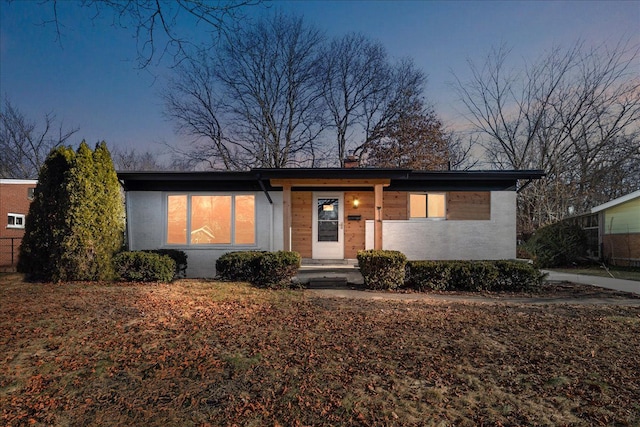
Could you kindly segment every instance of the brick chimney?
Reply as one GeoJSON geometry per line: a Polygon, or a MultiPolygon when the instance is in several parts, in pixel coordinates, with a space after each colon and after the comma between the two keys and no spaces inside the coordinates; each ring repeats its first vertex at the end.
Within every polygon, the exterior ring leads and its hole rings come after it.
{"type": "Polygon", "coordinates": [[[355,168],[359,167],[359,162],[358,158],[354,155],[353,154],[349,154],[344,161],[344,168],[355,168]]]}

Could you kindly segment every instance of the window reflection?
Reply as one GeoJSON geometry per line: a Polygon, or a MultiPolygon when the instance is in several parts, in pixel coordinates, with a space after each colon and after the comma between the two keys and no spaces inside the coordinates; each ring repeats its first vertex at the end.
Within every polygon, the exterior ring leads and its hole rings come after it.
{"type": "Polygon", "coordinates": [[[168,210],[167,233],[167,243],[172,244],[187,244],[187,195],[170,195],[168,198],[168,210]]]}
{"type": "Polygon", "coordinates": [[[235,244],[255,244],[255,197],[252,195],[235,196],[235,244]]]}
{"type": "Polygon", "coordinates": [[[224,244],[250,245],[255,244],[255,197],[251,195],[192,195],[169,195],[167,199],[168,208],[167,223],[167,244],[193,245],[224,244]]]}

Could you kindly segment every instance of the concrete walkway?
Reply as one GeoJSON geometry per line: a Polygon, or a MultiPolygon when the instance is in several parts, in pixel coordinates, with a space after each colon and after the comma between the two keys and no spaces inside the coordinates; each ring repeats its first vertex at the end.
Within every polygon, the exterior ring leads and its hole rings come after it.
{"type": "Polygon", "coordinates": [[[478,295],[454,295],[427,293],[410,293],[375,291],[357,289],[339,288],[306,289],[306,293],[320,297],[329,298],[364,299],[374,301],[394,301],[436,303],[452,303],[450,302],[485,304],[512,304],[545,305],[567,304],[572,305],[610,305],[640,307],[640,299],[620,298],[593,298],[560,296],[520,297],[501,296],[497,295],[493,297],[478,295]]]}
{"type": "MultiPolygon", "coordinates": [[[[380,300],[415,301],[451,301],[485,303],[544,304],[607,304],[631,306],[640,306],[640,299],[618,298],[592,298],[559,296],[523,297],[513,297],[497,295],[493,297],[478,295],[452,295],[428,293],[407,293],[363,290],[362,285],[362,276],[357,268],[352,265],[320,265],[318,266],[306,266],[301,268],[295,280],[308,286],[307,292],[323,297],[380,300]]],[[[624,292],[634,293],[640,295],[640,282],[635,281],[565,273],[543,270],[543,272],[548,273],[547,280],[560,282],[564,281],[594,286],[624,292]]]]}
{"type": "Polygon", "coordinates": [[[548,273],[547,281],[565,281],[589,285],[631,293],[640,294],[640,282],[636,281],[586,275],[583,275],[542,270],[543,272],[548,273]]]}

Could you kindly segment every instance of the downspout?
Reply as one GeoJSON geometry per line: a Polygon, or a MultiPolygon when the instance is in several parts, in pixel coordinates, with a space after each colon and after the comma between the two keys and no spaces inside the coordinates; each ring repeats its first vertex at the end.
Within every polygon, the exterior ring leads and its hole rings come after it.
{"type": "Polygon", "coordinates": [[[517,189],[516,193],[519,193],[527,187],[527,186],[533,182],[533,179],[529,179],[524,185],[517,189]]]}

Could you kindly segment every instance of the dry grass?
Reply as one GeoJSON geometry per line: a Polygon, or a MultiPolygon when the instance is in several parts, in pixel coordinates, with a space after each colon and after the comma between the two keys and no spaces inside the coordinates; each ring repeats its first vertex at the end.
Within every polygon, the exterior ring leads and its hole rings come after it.
{"type": "Polygon", "coordinates": [[[63,285],[23,283],[18,275],[0,276],[0,425],[144,425],[148,426],[265,425],[432,425],[436,426],[517,425],[638,425],[640,421],[640,308],[616,306],[472,304],[442,302],[418,303],[317,298],[303,292],[257,290],[244,284],[184,280],[168,285],[67,284],[63,285]]]}

